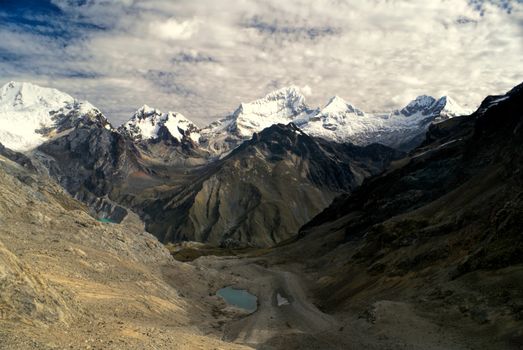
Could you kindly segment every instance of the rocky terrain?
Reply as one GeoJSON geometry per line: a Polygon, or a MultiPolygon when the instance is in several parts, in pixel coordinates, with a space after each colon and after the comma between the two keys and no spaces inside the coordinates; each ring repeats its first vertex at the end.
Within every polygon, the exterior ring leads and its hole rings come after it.
{"type": "Polygon", "coordinates": [[[209,276],[202,278],[202,272],[196,267],[176,262],[154,236],[145,233],[138,217],[128,215],[121,225],[101,223],[89,216],[87,207],[67,195],[59,186],[0,155],[0,349],[237,349],[244,347],[222,341],[217,318],[210,315],[220,302],[210,297],[207,292],[216,280],[209,276]]]}
{"type": "Polygon", "coordinates": [[[313,293],[319,309],[351,325],[356,315],[367,320],[370,335],[375,331],[383,335],[387,348],[418,347],[429,348],[518,349],[523,346],[523,262],[522,258],[523,244],[523,159],[520,151],[523,145],[523,85],[519,85],[505,95],[488,97],[471,117],[455,118],[432,126],[423,145],[408,157],[391,168],[386,174],[370,179],[349,195],[339,197],[329,207],[300,230],[301,239],[279,251],[275,264],[290,261],[301,262],[302,270],[313,282],[313,293]],[[403,335],[391,333],[391,329],[397,321],[397,331],[408,329],[403,335]],[[429,334],[412,339],[412,333],[419,330],[429,334]],[[442,343],[431,348],[430,342],[442,336],[442,343]],[[456,344],[443,344],[446,337],[455,337],[456,344]]]}
{"type": "Polygon", "coordinates": [[[125,123],[115,129],[100,111],[87,102],[77,100],[62,92],[26,83],[11,82],[2,87],[0,94],[0,136],[10,149],[22,152],[40,173],[51,176],[72,195],[87,205],[93,216],[121,223],[130,210],[138,213],[149,231],[164,241],[197,240],[214,244],[268,246],[292,237],[299,228],[328,205],[335,196],[350,191],[367,177],[379,173],[401,154],[373,143],[390,145],[407,151],[422,141],[420,137],[431,124],[466,112],[450,99],[421,96],[401,110],[381,115],[364,113],[336,96],[323,108],[310,108],[297,86],[277,90],[258,100],[240,105],[233,114],[202,129],[179,113],[161,111],[144,105],[125,123]],[[291,134],[263,131],[274,124],[297,125],[302,136],[295,138],[291,134]],[[360,145],[359,150],[350,143],[360,145]]]}
{"type": "Polygon", "coordinates": [[[146,220],[148,230],[165,242],[187,240],[213,243],[219,245],[240,245],[269,246],[293,237],[299,228],[328,205],[337,194],[348,192],[357,186],[368,176],[379,173],[393,160],[400,157],[402,153],[380,145],[360,147],[349,144],[340,144],[312,138],[293,125],[280,125],[268,127],[233,151],[230,155],[206,168],[199,177],[192,179],[189,186],[184,183],[167,188],[164,184],[162,192],[156,192],[155,197],[139,211],[146,220]]]}
{"type": "Polygon", "coordinates": [[[395,162],[387,172],[366,181],[350,194],[338,197],[330,206],[300,230],[299,237],[260,254],[230,258],[200,257],[191,264],[208,269],[216,268],[240,277],[235,286],[247,289],[259,297],[259,310],[242,320],[225,324],[225,339],[240,341],[258,349],[519,349],[523,346],[523,266],[522,253],[523,186],[521,153],[523,138],[523,84],[502,96],[489,96],[476,112],[469,117],[455,118],[432,126],[423,145],[401,161],[395,162]],[[289,303],[280,303],[282,297],[289,303]]]}
{"type": "Polygon", "coordinates": [[[312,137],[293,124],[269,126],[221,158],[204,165],[184,162],[161,162],[150,157],[154,147],[180,146],[183,142],[160,138],[160,142],[136,142],[106,125],[103,118],[59,117],[64,129],[29,152],[22,153],[0,146],[0,348],[11,349],[378,349],[517,349],[523,348],[523,174],[523,84],[503,96],[488,96],[473,115],[434,120],[420,145],[407,155],[378,144],[363,147],[312,137]],[[225,303],[215,292],[226,285],[245,289],[257,297],[257,312],[248,313],[225,303]],[[198,240],[214,244],[186,243],[180,247],[163,246],[157,237],[165,241],[198,240]]]}

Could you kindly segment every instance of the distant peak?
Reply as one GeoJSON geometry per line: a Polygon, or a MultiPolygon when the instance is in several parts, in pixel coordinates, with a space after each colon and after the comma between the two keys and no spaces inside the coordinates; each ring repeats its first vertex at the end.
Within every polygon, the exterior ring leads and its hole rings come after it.
{"type": "Polygon", "coordinates": [[[421,95],[417,97],[407,105],[407,107],[411,106],[426,107],[427,107],[433,104],[436,100],[434,97],[426,95],[421,95]]]}
{"type": "Polygon", "coordinates": [[[430,116],[439,115],[436,121],[442,120],[461,115],[468,115],[471,111],[461,107],[455,100],[448,96],[443,96],[438,99],[427,95],[421,95],[412,101],[399,112],[405,116],[410,116],[419,113],[423,115],[430,116]]]}
{"type": "Polygon", "coordinates": [[[242,116],[251,115],[261,116],[265,117],[278,116],[285,118],[293,117],[309,108],[305,105],[305,98],[298,87],[294,85],[292,85],[271,92],[262,98],[251,102],[241,104],[234,114],[235,116],[244,115],[242,116]]]}
{"type": "Polygon", "coordinates": [[[329,100],[325,106],[325,108],[330,108],[335,107],[344,108],[346,107],[348,103],[344,99],[337,95],[336,95],[329,99],[329,100]]]}
{"type": "Polygon", "coordinates": [[[35,86],[32,84],[27,82],[23,82],[11,81],[7,83],[3,86],[4,89],[8,88],[13,89],[11,88],[21,87],[25,85],[30,85],[35,86]]]}
{"type": "Polygon", "coordinates": [[[458,106],[459,108],[459,104],[453,99],[449,96],[442,96],[439,100],[447,106],[458,106]]]}
{"type": "Polygon", "coordinates": [[[443,117],[439,119],[444,119],[450,117],[466,115],[470,115],[473,111],[466,108],[464,108],[457,102],[449,96],[442,96],[438,101],[438,105],[442,107],[440,113],[443,117]]]}
{"type": "Polygon", "coordinates": [[[430,112],[430,111],[438,101],[434,97],[426,95],[420,95],[406,105],[399,113],[405,116],[410,116],[419,113],[426,114],[430,112]]]}
{"type": "Polygon", "coordinates": [[[324,114],[335,114],[348,112],[355,113],[359,115],[363,115],[364,113],[348,102],[339,96],[335,95],[329,100],[325,106],[321,111],[324,114]]]}
{"type": "Polygon", "coordinates": [[[136,114],[148,114],[146,115],[157,113],[162,113],[156,109],[151,107],[146,104],[144,104],[137,110],[136,114]]]}
{"type": "Polygon", "coordinates": [[[2,91],[11,90],[15,89],[18,90],[25,90],[29,89],[33,90],[52,91],[58,93],[64,93],[53,88],[40,86],[29,82],[28,82],[11,81],[7,83],[2,87],[2,91]]]}
{"type": "MultiPolygon", "coordinates": [[[[68,94],[53,88],[43,87],[27,82],[19,82],[11,81],[3,86],[0,91],[0,104],[19,110],[22,109],[43,109],[56,110],[61,108],[68,104],[79,104],[82,102],[75,99],[68,94]]],[[[83,105],[87,106],[86,101],[83,105]]]]}
{"type": "Polygon", "coordinates": [[[299,100],[304,101],[305,99],[304,95],[302,94],[301,90],[298,86],[294,85],[289,86],[285,87],[273,91],[269,93],[262,99],[257,101],[270,100],[283,99],[290,100],[288,99],[299,100]]]}
{"type": "Polygon", "coordinates": [[[153,119],[156,121],[165,121],[170,118],[174,118],[182,120],[187,120],[181,113],[170,111],[164,113],[160,110],[156,108],[151,107],[145,104],[137,110],[131,118],[131,120],[137,119],[153,119]]]}
{"type": "Polygon", "coordinates": [[[164,138],[168,136],[181,141],[188,136],[193,142],[198,143],[200,136],[198,127],[180,113],[170,111],[165,113],[157,109],[145,104],[139,108],[131,118],[119,128],[119,131],[126,134],[136,141],[164,138]]]}
{"type": "Polygon", "coordinates": [[[53,88],[43,87],[31,83],[10,81],[0,89],[0,118],[3,122],[0,126],[0,137],[6,146],[15,150],[27,150],[35,148],[58,133],[82,125],[94,125],[111,129],[110,124],[97,108],[86,101],[80,101],[65,93],[53,88]]]}
{"type": "Polygon", "coordinates": [[[12,81],[9,82],[3,86],[3,89],[13,88],[22,84],[23,84],[23,83],[12,81]]]}

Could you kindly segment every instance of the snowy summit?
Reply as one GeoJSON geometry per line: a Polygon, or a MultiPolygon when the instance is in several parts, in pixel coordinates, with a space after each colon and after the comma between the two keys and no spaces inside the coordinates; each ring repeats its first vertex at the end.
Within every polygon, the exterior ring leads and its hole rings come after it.
{"type": "Polygon", "coordinates": [[[29,83],[9,82],[0,89],[0,141],[4,146],[17,151],[26,151],[37,147],[58,133],[64,131],[67,125],[75,123],[75,119],[88,118],[102,123],[106,127],[110,129],[110,125],[97,109],[89,103],[84,101],[79,101],[67,94],[55,89],[42,87],[29,83]]]}
{"type": "Polygon", "coordinates": [[[180,142],[185,137],[190,138],[193,142],[198,143],[200,136],[198,129],[192,122],[179,113],[173,112],[164,113],[154,108],[144,105],[131,117],[129,121],[122,125],[119,129],[120,132],[126,133],[135,141],[155,140],[159,138],[162,129],[168,131],[171,136],[180,142]]]}
{"type": "Polygon", "coordinates": [[[313,109],[306,104],[304,96],[296,86],[291,86],[271,92],[263,98],[249,103],[242,103],[231,116],[212,124],[202,130],[203,139],[212,153],[224,154],[254,134],[274,124],[287,124],[292,122],[309,135],[341,143],[348,142],[360,145],[367,145],[373,143],[379,143],[393,147],[407,147],[424,133],[432,123],[460,115],[465,115],[470,113],[448,97],[435,98],[430,96],[419,96],[402,109],[382,114],[367,113],[359,109],[339,96],[334,96],[323,108],[313,109]]]}

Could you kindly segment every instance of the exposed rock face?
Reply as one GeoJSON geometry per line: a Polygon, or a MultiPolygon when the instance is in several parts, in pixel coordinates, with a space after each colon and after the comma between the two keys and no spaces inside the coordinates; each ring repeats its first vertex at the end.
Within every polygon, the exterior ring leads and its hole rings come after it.
{"type": "Polygon", "coordinates": [[[227,157],[211,166],[190,185],[159,194],[159,198],[143,208],[148,230],[164,241],[190,240],[226,244],[250,244],[258,246],[269,246],[292,237],[300,226],[329,204],[336,194],[352,190],[367,176],[381,172],[400,153],[382,146],[376,145],[363,148],[347,144],[338,144],[319,139],[314,139],[304,133],[291,123],[290,125],[275,125],[261,132],[235,150],[227,157]]]}
{"type": "Polygon", "coordinates": [[[301,239],[294,244],[296,258],[306,250],[308,266],[320,266],[322,270],[317,287],[318,297],[324,310],[335,310],[343,307],[357,309],[381,299],[407,301],[444,322],[454,322],[475,332],[486,332],[499,341],[498,348],[517,348],[521,340],[521,315],[523,275],[523,171],[523,84],[504,95],[488,97],[474,114],[468,117],[454,118],[432,126],[423,145],[389,172],[369,180],[351,194],[340,196],[330,206],[300,230],[301,239]]]}
{"type": "Polygon", "coordinates": [[[115,203],[111,197],[113,190],[123,183],[130,174],[144,170],[139,161],[139,154],[132,142],[121,135],[98,125],[76,126],[71,132],[63,136],[55,138],[41,145],[33,154],[38,161],[44,165],[50,176],[56,179],[68,192],[90,206],[97,215],[119,222],[126,216],[127,210],[115,203]]]}
{"type": "Polygon", "coordinates": [[[132,116],[130,120],[118,128],[118,132],[122,135],[128,138],[149,158],[154,162],[162,162],[170,165],[191,167],[208,163],[209,153],[199,145],[200,135],[200,130],[196,125],[179,113],[171,112],[164,113],[156,109],[147,106],[143,106],[132,116]]]}

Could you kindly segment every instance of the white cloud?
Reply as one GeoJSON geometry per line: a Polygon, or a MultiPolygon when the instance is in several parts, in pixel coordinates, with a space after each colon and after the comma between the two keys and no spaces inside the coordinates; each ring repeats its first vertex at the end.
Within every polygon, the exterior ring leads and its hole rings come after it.
{"type": "Polygon", "coordinates": [[[197,32],[199,24],[197,20],[190,20],[178,21],[173,18],[171,18],[163,23],[150,23],[150,30],[153,35],[157,34],[161,38],[171,40],[188,40],[197,32]]]}
{"type": "Polygon", "coordinates": [[[300,88],[300,89],[302,93],[304,96],[308,96],[312,95],[312,88],[308,85],[306,85],[300,88]]]}
{"type": "Polygon", "coordinates": [[[67,0],[52,0],[74,19],[81,18],[105,30],[80,27],[86,34],[64,44],[53,37],[44,37],[34,32],[0,25],[0,76],[4,80],[28,80],[56,87],[90,101],[102,109],[116,122],[121,122],[143,103],[163,109],[177,110],[202,125],[233,110],[240,102],[255,99],[276,88],[291,84],[310,87],[309,103],[314,106],[324,104],[332,95],[339,95],[364,110],[375,111],[399,107],[419,94],[450,95],[461,103],[474,107],[488,94],[504,92],[523,80],[521,61],[523,54],[523,7],[522,1],[492,1],[468,0],[240,0],[133,0],[93,0],[80,7],[67,0]],[[17,58],[1,58],[4,51],[17,58]]]}

